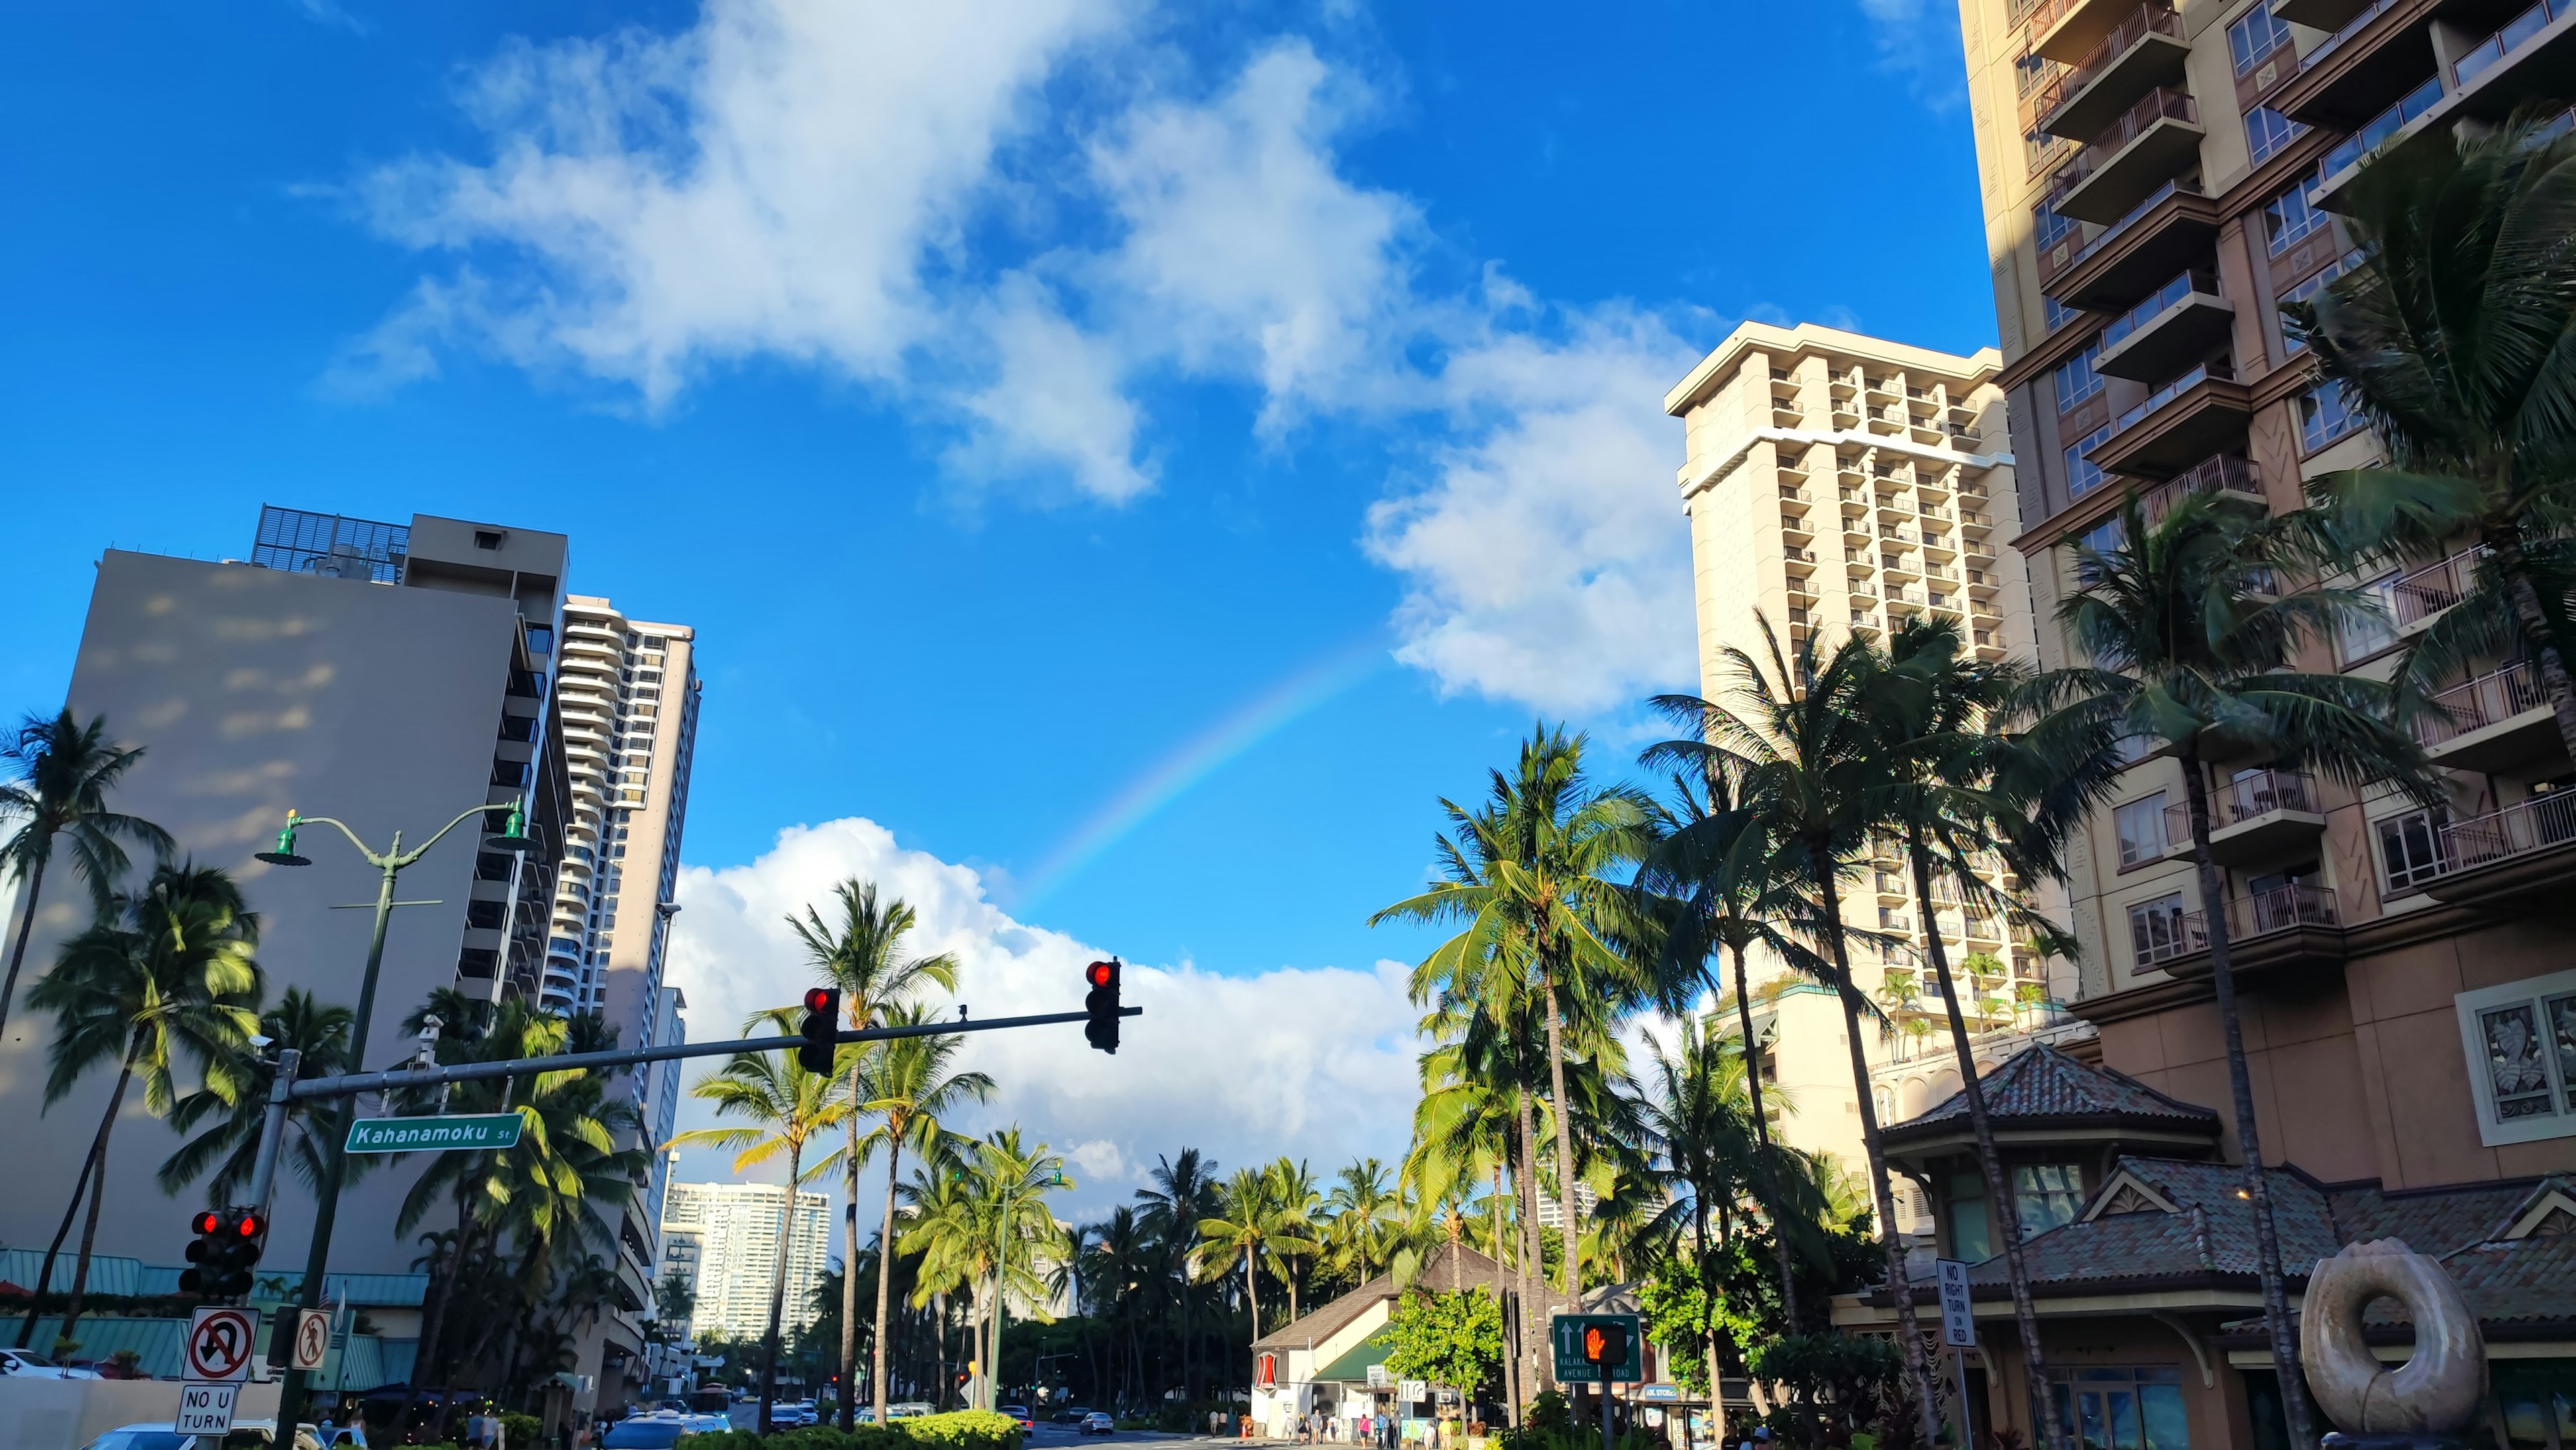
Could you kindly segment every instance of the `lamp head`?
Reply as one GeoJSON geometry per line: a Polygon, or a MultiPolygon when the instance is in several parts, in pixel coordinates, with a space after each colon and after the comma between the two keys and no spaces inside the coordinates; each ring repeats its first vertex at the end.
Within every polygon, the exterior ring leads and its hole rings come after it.
{"type": "Polygon", "coordinates": [[[275,850],[255,853],[255,859],[265,863],[279,866],[298,867],[310,865],[309,859],[295,852],[296,836],[301,819],[291,807],[286,827],[280,832],[275,850]]]}
{"type": "Polygon", "coordinates": [[[523,809],[513,806],[502,833],[485,836],[483,848],[490,850],[524,853],[530,851],[534,844],[525,834],[525,814],[523,809]]]}

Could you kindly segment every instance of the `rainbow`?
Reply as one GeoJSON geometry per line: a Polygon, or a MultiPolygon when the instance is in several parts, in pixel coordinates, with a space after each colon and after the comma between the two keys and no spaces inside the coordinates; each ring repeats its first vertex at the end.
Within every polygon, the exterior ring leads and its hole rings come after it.
{"type": "Polygon", "coordinates": [[[1012,908],[1023,915],[1182,794],[1293,722],[1353,688],[1390,661],[1384,642],[1373,634],[1322,657],[1292,673],[1208,727],[1132,778],[1094,813],[1055,844],[1028,877],[1012,908]]]}

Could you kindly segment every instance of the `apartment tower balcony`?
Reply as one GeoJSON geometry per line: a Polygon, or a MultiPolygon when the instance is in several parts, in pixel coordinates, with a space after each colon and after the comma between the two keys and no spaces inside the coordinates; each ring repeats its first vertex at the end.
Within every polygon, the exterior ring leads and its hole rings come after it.
{"type": "Polygon", "coordinates": [[[2084,57],[2048,84],[2036,101],[2041,132],[2082,142],[2097,137],[2148,92],[2180,81],[2190,49],[2179,14],[2164,4],[2140,4],[2102,36],[2084,57]]]}
{"type": "Polygon", "coordinates": [[[2420,883],[2425,894],[2448,904],[2506,909],[2527,908],[2548,902],[2563,901],[2569,886],[2576,886],[2576,792],[2556,792],[2532,798],[2487,815],[2444,825],[2440,831],[2440,854],[2434,875],[2420,883]]]}
{"type": "MultiPolygon", "coordinates": [[[[2246,896],[2227,898],[2223,917],[2230,946],[2231,969],[2241,974],[2338,963],[2345,959],[2344,934],[2333,892],[2318,887],[2293,883],[2246,896]]],[[[2140,964],[2159,966],[2176,978],[2206,976],[2211,970],[2208,913],[2194,910],[2174,918],[2170,939],[2140,953],[2140,964]]]]}
{"type": "Polygon", "coordinates": [[[2253,412],[2252,391],[2234,378],[2226,362],[2213,358],[2174,378],[2114,419],[2112,436],[2093,448],[2088,456],[2105,471],[2154,479],[2169,478],[2214,455],[2243,453],[2253,412]]]}
{"type": "Polygon", "coordinates": [[[2104,327],[2095,367],[2101,374],[2143,382],[2169,376],[2195,359],[2205,357],[2227,340],[2233,319],[2233,307],[2220,292],[2214,271],[2186,270],[2104,327]]]}
{"type": "Polygon", "coordinates": [[[2107,225],[2119,220],[2167,183],[2198,166],[2200,142],[2205,134],[2191,95],[2169,87],[2157,87],[2133,103],[2058,171],[2047,203],[2060,216],[2107,225]]]}
{"type": "Polygon", "coordinates": [[[2434,764],[2448,768],[2482,772],[2507,771],[2564,755],[2553,711],[2533,665],[2519,660],[2433,695],[2433,710],[2415,717],[2410,727],[2434,764]]]}
{"type": "Polygon", "coordinates": [[[2437,68],[2424,0],[2378,0],[2356,12],[2302,58],[2300,73],[2275,92],[2268,104],[2290,119],[2333,131],[2353,132],[2423,83],[2437,68]]]}
{"type": "Polygon", "coordinates": [[[2209,264],[2222,220],[2218,204],[2188,178],[2178,178],[2159,187],[2119,219],[2087,241],[2064,240],[2039,255],[2042,291],[2063,305],[2094,311],[2112,311],[2127,307],[2177,273],[2209,264]]]}

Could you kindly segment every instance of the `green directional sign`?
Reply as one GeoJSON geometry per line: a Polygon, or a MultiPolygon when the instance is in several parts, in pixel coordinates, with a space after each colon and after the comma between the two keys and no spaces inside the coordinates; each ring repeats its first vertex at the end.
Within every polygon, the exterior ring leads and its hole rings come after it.
{"type": "Polygon", "coordinates": [[[1551,1317],[1551,1338],[1555,1378],[1561,1383],[1599,1383],[1601,1373],[1585,1356],[1584,1330],[1596,1324],[1609,1327],[1624,1333],[1624,1355],[1609,1377],[1616,1382],[1633,1384],[1643,1382],[1641,1316],[1626,1314],[1557,1314],[1551,1317]]]}
{"type": "Polygon", "coordinates": [[[352,1154],[499,1149],[514,1147],[519,1140],[522,1120],[517,1113],[486,1115],[427,1116],[353,1121],[346,1140],[345,1151],[352,1154]]]}

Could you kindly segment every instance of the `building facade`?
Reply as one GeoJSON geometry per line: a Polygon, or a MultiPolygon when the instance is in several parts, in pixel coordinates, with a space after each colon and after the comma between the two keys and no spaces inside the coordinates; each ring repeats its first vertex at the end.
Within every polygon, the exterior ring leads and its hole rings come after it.
{"type": "Polygon", "coordinates": [[[830,1223],[826,1196],[799,1190],[792,1225],[787,1222],[785,1187],[753,1183],[672,1183],[666,1191],[662,1229],[667,1241],[674,1232],[694,1235],[699,1246],[693,1329],[698,1335],[719,1334],[735,1338],[758,1338],[766,1332],[772,1290],[782,1247],[782,1229],[790,1231],[781,1333],[803,1328],[816,1318],[810,1297],[828,1268],[830,1223]]]}
{"type": "MultiPolygon", "coordinates": [[[[567,542],[561,534],[418,515],[405,526],[273,508],[263,511],[249,558],[216,563],[112,550],[102,555],[66,703],[78,718],[105,717],[107,735],[145,752],[117,789],[114,807],[168,829],[182,857],[231,872],[265,925],[258,952],[272,1003],[290,986],[331,1004],[354,1006],[368,949],[370,911],[331,908],[373,899],[377,873],[328,826],[305,832],[311,868],[283,869],[257,862],[292,809],[342,820],[377,849],[399,832],[414,845],[461,813],[486,806],[405,872],[388,935],[364,1064],[388,1066],[415,1047],[399,1021],[435,989],[455,987],[486,998],[536,993],[564,819],[563,750],[548,704],[567,542]],[[534,848],[523,854],[478,849],[512,808],[524,809],[534,848]]],[[[89,1075],[51,1106],[42,1099],[52,1022],[20,999],[0,1048],[0,1111],[31,1129],[12,1138],[13,1162],[41,1192],[0,1194],[0,1238],[17,1245],[48,1242],[114,1085],[113,1072],[89,1075]]],[[[201,1188],[173,1197],[145,1186],[181,1139],[129,1092],[110,1146],[97,1249],[154,1264],[179,1265],[201,1188]]],[[[335,1274],[410,1276],[418,1245],[390,1231],[416,1164],[369,1175],[346,1191],[331,1262],[335,1274]]],[[[60,876],[39,904],[28,959],[32,978],[87,913],[86,895],[60,876]]],[[[301,1183],[284,1174],[266,1262],[289,1269],[304,1259],[311,1216],[301,1183]]]]}
{"type": "MultiPolygon", "coordinates": [[[[1812,636],[1826,650],[1853,636],[1879,638],[1908,617],[1951,620],[1977,658],[2028,657],[2034,644],[2026,567],[2010,542],[2021,530],[1996,352],[1957,356],[1809,324],[1791,328],[1744,323],[1667,394],[1664,410],[1685,422],[1685,461],[1677,475],[1690,525],[1703,697],[1722,701],[1733,677],[1730,648],[1765,660],[1764,620],[1787,653],[1812,636]]],[[[1880,1121],[1912,1114],[1959,1085],[1942,1001],[1924,955],[1929,930],[1940,929],[1981,1060],[1996,1062],[2035,1031],[2057,1038],[2091,1034],[2058,1006],[2074,985],[2070,969],[2039,957],[1995,914],[1949,908],[1921,921],[1907,868],[1892,858],[1876,863],[1869,895],[1853,901],[1864,922],[1908,943],[1882,952],[1864,947],[1853,963],[1855,984],[1886,1006],[1897,1030],[1867,1043],[1880,1121]]],[[[1768,1078],[1785,1090],[1784,1133],[1794,1145],[1865,1162],[1841,1005],[1828,990],[1798,981],[1766,953],[1754,967],[1768,1078]]],[[[1900,1228],[1927,1230],[1915,1193],[1899,1182],[1900,1228]]],[[[1990,884],[2019,897],[2026,888],[1996,866],[1990,884]]]]}

